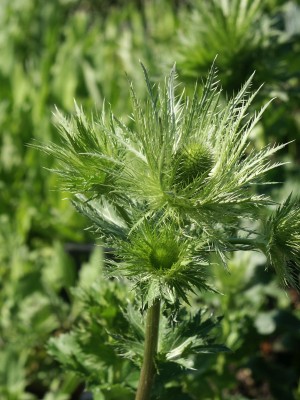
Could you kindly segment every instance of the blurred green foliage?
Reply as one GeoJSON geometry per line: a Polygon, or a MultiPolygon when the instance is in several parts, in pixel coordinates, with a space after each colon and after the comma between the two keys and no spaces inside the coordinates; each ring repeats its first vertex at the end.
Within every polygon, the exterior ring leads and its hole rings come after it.
{"type": "MultiPolygon", "coordinates": [[[[110,327],[123,323],[124,334],[128,325],[120,307],[130,298],[125,286],[102,282],[100,249],[96,248],[90,259],[92,237],[85,229],[87,222],[71,208],[66,194],[57,191],[57,179],[44,168],[53,168],[53,161],[26,145],[34,140],[57,141],[57,135],[52,124],[52,111],[56,104],[62,111],[72,112],[74,99],[86,109],[97,109],[105,101],[130,125],[130,108],[127,87],[127,73],[139,95],[143,97],[144,84],[141,70],[138,66],[140,58],[154,76],[158,77],[176,61],[180,77],[193,84],[205,75],[215,56],[224,89],[224,100],[244,82],[250,73],[256,70],[255,85],[265,84],[255,107],[276,96],[253,136],[253,146],[296,139],[281,156],[284,161],[293,160],[295,166],[283,168],[272,179],[283,183],[277,184],[274,194],[280,200],[287,188],[299,193],[300,84],[299,79],[300,51],[300,1],[267,0],[263,2],[242,0],[132,1],[54,0],[48,3],[38,0],[2,0],[0,10],[0,309],[0,398],[4,400],[42,399],[47,400],[78,399],[88,375],[92,377],[109,357],[109,367],[103,376],[102,396],[95,388],[95,399],[131,399],[137,378],[137,367],[117,357],[108,332],[110,327]],[[80,380],[71,372],[62,370],[57,362],[46,352],[46,347],[59,358],[51,337],[59,337],[59,343],[71,352],[77,338],[76,334],[84,325],[86,334],[81,344],[90,357],[81,360],[73,359],[83,370],[80,380]],[[95,332],[98,328],[102,333],[98,347],[95,332]]],[[[203,299],[202,295],[193,299],[194,314],[204,302],[216,315],[224,314],[220,330],[220,339],[234,352],[214,356],[201,354],[196,361],[199,369],[189,373],[176,369],[166,369],[167,387],[158,385],[159,398],[190,399],[299,399],[300,297],[292,289],[286,294],[279,288],[272,275],[264,271],[264,260],[252,253],[246,260],[237,255],[231,260],[233,273],[214,271],[220,292],[226,287],[226,296],[216,295],[203,299]]]]}

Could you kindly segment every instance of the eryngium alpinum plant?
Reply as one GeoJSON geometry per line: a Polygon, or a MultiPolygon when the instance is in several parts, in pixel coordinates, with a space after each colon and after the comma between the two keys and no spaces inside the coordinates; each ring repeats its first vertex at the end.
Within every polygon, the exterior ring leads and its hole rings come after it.
{"type": "Polygon", "coordinates": [[[168,302],[189,301],[189,292],[213,290],[208,280],[212,252],[217,253],[222,264],[226,265],[226,253],[238,250],[259,250],[265,254],[269,265],[273,266],[284,284],[295,283],[296,269],[300,264],[300,202],[290,197],[272,213],[272,207],[276,207],[269,197],[255,192],[255,185],[265,183],[264,174],[279,165],[270,161],[274,153],[285,145],[269,146],[257,151],[249,141],[249,135],[259,120],[265,107],[251,117],[246,113],[256,93],[249,92],[252,76],[235,96],[224,104],[213,65],[202,90],[196,88],[192,98],[185,97],[184,93],[177,95],[176,75],[174,67],[163,85],[152,85],[147,72],[143,66],[148,93],[146,102],[138,100],[131,84],[130,88],[133,110],[129,127],[109,111],[89,119],[77,104],[75,115],[68,119],[59,112],[55,115],[62,143],[37,146],[60,161],[60,168],[54,171],[61,176],[65,190],[73,192],[75,207],[92,221],[97,233],[115,255],[106,268],[111,276],[128,278],[147,315],[145,326],[145,352],[136,399],[148,399],[155,372],[155,358],[161,309],[168,302]],[[245,228],[247,219],[251,228],[245,228]]]}

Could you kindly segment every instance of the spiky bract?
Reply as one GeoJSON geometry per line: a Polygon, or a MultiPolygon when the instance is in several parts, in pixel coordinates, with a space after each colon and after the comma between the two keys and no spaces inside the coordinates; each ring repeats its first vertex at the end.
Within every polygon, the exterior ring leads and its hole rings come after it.
{"type": "Polygon", "coordinates": [[[270,216],[264,228],[264,232],[267,239],[266,254],[269,262],[274,268],[282,283],[295,285],[299,288],[300,284],[297,269],[300,265],[300,202],[299,198],[292,199],[290,195],[285,202],[270,216]]]}

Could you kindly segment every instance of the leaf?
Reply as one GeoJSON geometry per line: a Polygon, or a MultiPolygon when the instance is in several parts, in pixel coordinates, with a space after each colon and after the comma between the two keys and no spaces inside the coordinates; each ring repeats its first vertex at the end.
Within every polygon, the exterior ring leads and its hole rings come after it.
{"type": "Polygon", "coordinates": [[[200,353],[214,353],[225,352],[230,351],[226,346],[214,343],[214,337],[211,331],[213,331],[219,326],[220,320],[210,317],[203,318],[205,314],[205,310],[200,310],[195,315],[178,318],[172,329],[163,319],[161,326],[161,331],[159,341],[159,360],[163,362],[173,362],[178,364],[187,368],[193,369],[193,356],[200,353]]]}

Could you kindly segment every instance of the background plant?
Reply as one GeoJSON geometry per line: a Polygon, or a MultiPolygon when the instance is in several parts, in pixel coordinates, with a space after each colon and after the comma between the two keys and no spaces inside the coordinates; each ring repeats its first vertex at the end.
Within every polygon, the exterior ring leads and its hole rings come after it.
{"type": "MultiPolygon", "coordinates": [[[[255,70],[254,84],[257,88],[263,81],[264,85],[255,102],[257,106],[262,104],[263,99],[276,97],[276,101],[272,103],[262,118],[260,129],[256,136],[262,146],[273,140],[287,141],[289,137],[289,132],[294,131],[294,136],[297,140],[296,144],[288,148],[293,158],[297,158],[298,149],[299,125],[297,116],[299,107],[299,76],[297,66],[299,62],[299,3],[286,1],[264,2],[242,1],[218,1],[206,2],[201,0],[193,2],[192,11],[181,13],[177,44],[174,48],[173,58],[177,60],[178,69],[182,76],[187,82],[191,82],[204,76],[217,53],[216,63],[220,71],[220,78],[225,92],[228,96],[237,91],[250,74],[255,70]]],[[[284,180],[288,177],[283,175],[280,180],[284,180]]]]}

